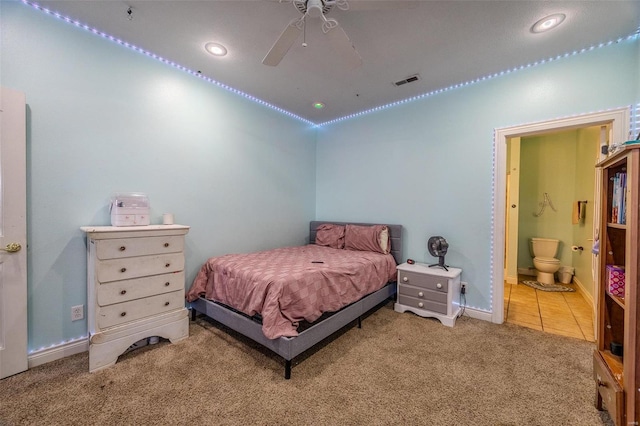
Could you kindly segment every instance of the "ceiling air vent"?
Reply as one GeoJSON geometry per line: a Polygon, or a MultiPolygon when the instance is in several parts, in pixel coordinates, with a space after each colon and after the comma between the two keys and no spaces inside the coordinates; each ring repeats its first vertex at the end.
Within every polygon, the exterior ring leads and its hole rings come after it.
{"type": "Polygon", "coordinates": [[[408,77],[407,78],[393,83],[396,86],[400,86],[405,84],[414,82],[419,80],[420,78],[419,74],[415,74],[415,75],[408,77]]]}

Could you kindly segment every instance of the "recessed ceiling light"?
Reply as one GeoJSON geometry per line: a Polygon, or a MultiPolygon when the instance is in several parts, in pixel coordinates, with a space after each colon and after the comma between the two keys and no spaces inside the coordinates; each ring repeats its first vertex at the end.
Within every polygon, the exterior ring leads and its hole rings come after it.
{"type": "Polygon", "coordinates": [[[531,28],[531,32],[535,33],[539,33],[547,31],[552,29],[556,27],[562,23],[566,17],[566,14],[557,13],[559,14],[553,14],[545,17],[536,22],[531,28]]]}
{"type": "Polygon", "coordinates": [[[218,43],[210,42],[205,44],[205,50],[209,53],[215,56],[223,56],[227,54],[227,49],[222,45],[218,43]]]}
{"type": "Polygon", "coordinates": [[[325,104],[321,102],[314,102],[313,105],[313,107],[317,109],[321,109],[325,107],[325,104]]]}

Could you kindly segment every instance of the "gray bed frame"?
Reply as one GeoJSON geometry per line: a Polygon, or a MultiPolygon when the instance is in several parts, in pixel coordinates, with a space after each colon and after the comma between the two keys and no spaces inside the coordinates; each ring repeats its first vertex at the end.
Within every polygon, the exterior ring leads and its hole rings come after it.
{"type": "MultiPolygon", "coordinates": [[[[347,306],[325,319],[318,321],[294,337],[282,337],[275,339],[269,339],[263,334],[261,324],[247,316],[232,310],[225,306],[202,297],[189,304],[192,321],[198,312],[230,328],[269,349],[285,359],[285,379],[289,379],[291,375],[292,360],[299,355],[355,320],[361,328],[361,316],[395,295],[396,291],[396,283],[392,282],[380,289],[347,306]]],[[[391,253],[398,264],[402,263],[402,225],[388,225],[391,239],[391,253]]],[[[310,226],[309,244],[315,242],[316,230],[319,225],[327,223],[345,225],[347,222],[322,221],[311,221],[310,226]]],[[[369,223],[348,223],[358,225],[374,225],[369,223]]]]}

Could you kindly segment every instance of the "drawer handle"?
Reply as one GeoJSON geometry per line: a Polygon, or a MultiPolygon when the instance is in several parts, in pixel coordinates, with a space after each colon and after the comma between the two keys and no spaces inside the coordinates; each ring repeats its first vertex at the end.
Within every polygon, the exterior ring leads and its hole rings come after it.
{"type": "Polygon", "coordinates": [[[128,292],[125,290],[121,290],[120,294],[123,295],[124,295],[128,292]]]}
{"type": "Polygon", "coordinates": [[[439,290],[440,289],[442,288],[442,284],[441,283],[437,283],[436,286],[439,290]]]}
{"type": "Polygon", "coordinates": [[[168,287],[170,284],[170,282],[165,282],[164,286],[165,284],[165,287],[168,287]]]}
{"type": "Polygon", "coordinates": [[[122,317],[126,316],[126,312],[123,312],[119,315],[122,317]]]}
{"type": "Polygon", "coordinates": [[[423,297],[424,295],[424,293],[423,292],[419,292],[418,295],[419,297],[423,297]]]}
{"type": "Polygon", "coordinates": [[[408,282],[408,277],[404,276],[406,277],[403,277],[403,282],[408,282]]]}
{"type": "Polygon", "coordinates": [[[169,243],[164,243],[164,247],[167,248],[165,247],[169,247],[169,243]]]}
{"type": "Polygon", "coordinates": [[[170,304],[170,302],[165,302],[164,306],[169,306],[170,304]]]}
{"type": "Polygon", "coordinates": [[[170,267],[170,263],[166,263],[165,266],[166,267],[168,267],[166,268],[170,267]]]}
{"type": "Polygon", "coordinates": [[[123,268],[120,269],[121,274],[122,273],[126,272],[127,269],[123,267],[123,268]]]}
{"type": "Polygon", "coordinates": [[[418,305],[418,307],[423,308],[424,306],[425,305],[421,302],[419,302],[418,305]]]}
{"type": "Polygon", "coordinates": [[[126,249],[126,247],[124,246],[122,246],[118,249],[121,251],[125,251],[126,249]]]}

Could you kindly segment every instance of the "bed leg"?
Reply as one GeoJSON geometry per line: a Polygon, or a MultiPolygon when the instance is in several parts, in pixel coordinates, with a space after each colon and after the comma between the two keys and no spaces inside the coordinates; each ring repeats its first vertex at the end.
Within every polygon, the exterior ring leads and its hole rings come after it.
{"type": "Polygon", "coordinates": [[[285,379],[288,380],[290,379],[291,375],[291,360],[285,360],[285,379]]]}
{"type": "Polygon", "coordinates": [[[193,308],[191,308],[191,321],[195,321],[196,317],[196,310],[193,308]]]}
{"type": "Polygon", "coordinates": [[[361,329],[362,327],[361,316],[359,316],[358,319],[358,328],[361,329]]]}

